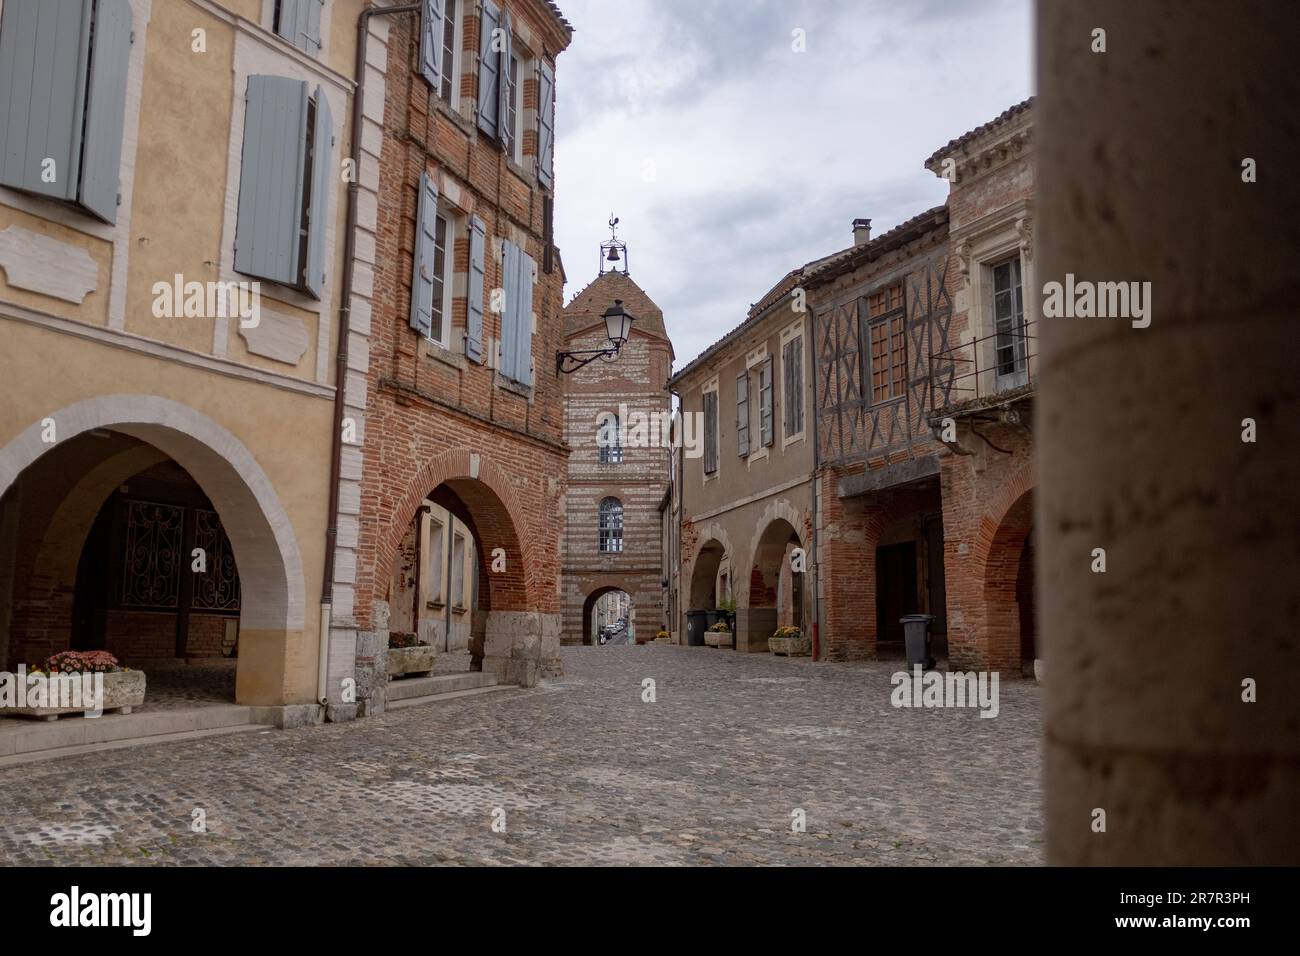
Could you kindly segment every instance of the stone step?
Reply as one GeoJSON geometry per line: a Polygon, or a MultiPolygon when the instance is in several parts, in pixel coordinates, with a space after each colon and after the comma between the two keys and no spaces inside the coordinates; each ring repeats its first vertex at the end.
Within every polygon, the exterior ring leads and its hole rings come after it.
{"type": "Polygon", "coordinates": [[[402,699],[394,701],[390,700],[386,704],[386,710],[397,710],[420,705],[443,702],[470,697],[490,695],[500,695],[512,692],[518,692],[523,689],[515,685],[493,685],[425,696],[402,699]]]}
{"type": "Polygon", "coordinates": [[[491,687],[497,684],[496,674],[477,672],[466,672],[418,678],[395,679],[387,683],[386,698],[389,703],[415,698],[435,696],[458,691],[491,687]]]}
{"type": "Polygon", "coordinates": [[[64,755],[73,751],[84,752],[98,745],[122,741],[157,742],[156,738],[173,738],[179,735],[255,727],[251,707],[231,704],[215,704],[185,709],[138,711],[128,715],[108,714],[94,719],[70,715],[51,721],[11,718],[0,720],[0,759],[28,754],[64,755]]]}

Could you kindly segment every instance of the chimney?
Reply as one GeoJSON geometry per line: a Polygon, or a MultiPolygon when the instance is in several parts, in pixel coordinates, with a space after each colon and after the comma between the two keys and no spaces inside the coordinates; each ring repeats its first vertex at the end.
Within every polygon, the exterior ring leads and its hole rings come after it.
{"type": "Polygon", "coordinates": [[[853,220],[852,227],[855,247],[864,245],[870,241],[871,223],[871,218],[858,218],[853,220]]]}

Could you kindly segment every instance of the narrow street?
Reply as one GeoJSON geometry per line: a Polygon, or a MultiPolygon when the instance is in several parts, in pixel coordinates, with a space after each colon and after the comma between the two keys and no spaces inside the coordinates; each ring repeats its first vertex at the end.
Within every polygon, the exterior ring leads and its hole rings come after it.
{"type": "Polygon", "coordinates": [[[9,768],[0,775],[0,859],[9,864],[670,864],[1038,864],[1042,858],[1039,686],[1030,681],[1004,681],[998,717],[982,720],[977,709],[897,710],[890,705],[892,663],[840,664],[663,645],[563,648],[565,677],[531,689],[412,707],[362,721],[112,751],[9,768]],[[797,809],[806,814],[806,833],[791,832],[797,809]],[[654,680],[654,703],[642,702],[644,680],[654,680]],[[204,819],[207,833],[192,832],[195,819],[204,819]]]}

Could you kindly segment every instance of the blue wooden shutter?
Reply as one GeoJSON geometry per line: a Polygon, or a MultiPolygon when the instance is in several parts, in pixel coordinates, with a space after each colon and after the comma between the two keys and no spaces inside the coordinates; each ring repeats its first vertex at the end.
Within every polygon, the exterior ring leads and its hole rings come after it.
{"type": "Polygon", "coordinates": [[[538,135],[537,158],[537,175],[540,183],[546,188],[553,188],[554,123],[554,71],[543,58],[539,63],[538,135]]]}
{"type": "Polygon", "coordinates": [[[320,25],[323,0],[280,0],[280,12],[276,28],[278,34],[296,47],[314,55],[320,51],[321,47],[320,25]]]}
{"type": "Polygon", "coordinates": [[[517,272],[513,291],[507,295],[516,312],[516,339],[515,380],[526,385],[533,384],[532,363],[533,316],[533,278],[536,262],[521,249],[517,248],[517,272]]]}
{"type": "Polygon", "coordinates": [[[410,325],[424,336],[431,336],[436,258],[436,223],[439,192],[434,177],[424,170],[420,179],[411,292],[410,325]]]}
{"type": "Polygon", "coordinates": [[[511,16],[508,9],[502,13],[501,26],[503,36],[502,49],[499,56],[498,107],[499,129],[499,139],[508,156],[512,154],[514,128],[510,118],[510,106],[514,102],[515,92],[511,77],[511,60],[513,53],[511,16]]]}
{"type": "Polygon", "coordinates": [[[291,286],[299,286],[300,222],[303,199],[308,106],[308,83],[275,76],[251,75],[248,82],[235,247],[235,271],[291,286]]]}
{"type": "Polygon", "coordinates": [[[484,356],[483,335],[485,270],[485,223],[477,216],[472,216],[470,222],[469,237],[470,241],[467,298],[467,326],[465,340],[465,354],[473,362],[482,363],[484,356]]]}
{"type": "Polygon", "coordinates": [[[101,219],[113,223],[116,219],[120,181],[119,177],[125,117],[126,90],[131,46],[133,41],[132,14],[129,0],[98,0],[94,22],[89,84],[79,198],[82,205],[101,219]]]}
{"type": "Polygon", "coordinates": [[[502,287],[504,294],[504,308],[500,317],[501,329],[500,360],[498,370],[503,376],[518,381],[518,357],[519,353],[518,340],[519,335],[516,287],[518,280],[519,263],[521,250],[508,240],[502,240],[502,287]]]}
{"type": "MultiPolygon", "coordinates": [[[[443,68],[443,38],[444,30],[445,0],[423,0],[421,39],[421,73],[434,92],[438,94],[443,68]]],[[[446,64],[446,68],[450,69],[453,64],[446,64]]]]}
{"type": "Polygon", "coordinates": [[[318,86],[315,98],[315,118],[311,149],[311,176],[307,212],[308,222],[306,274],[303,278],[303,285],[310,294],[319,299],[324,283],[326,233],[328,222],[329,197],[332,191],[332,149],[334,142],[332,116],[324,88],[318,86]]]}
{"type": "Polygon", "coordinates": [[[92,6],[91,0],[52,3],[47,0],[5,0],[0,18],[0,184],[61,200],[75,200],[79,183],[86,83],[89,64],[92,6]],[[48,158],[54,161],[55,182],[42,182],[43,161],[48,158]]]}
{"type": "Polygon", "coordinates": [[[485,0],[480,11],[479,73],[478,78],[478,126],[485,133],[494,137],[498,135],[500,102],[499,92],[500,70],[500,56],[492,47],[492,36],[500,21],[500,11],[494,4],[485,0]]]}
{"type": "Polygon", "coordinates": [[[749,454],[749,415],[748,392],[748,371],[739,374],[736,379],[737,401],[736,411],[737,423],[737,436],[738,456],[743,457],[749,454]]]}
{"type": "Polygon", "coordinates": [[[765,447],[773,444],[773,392],[772,383],[773,363],[770,354],[759,367],[760,432],[760,444],[765,447]]]}

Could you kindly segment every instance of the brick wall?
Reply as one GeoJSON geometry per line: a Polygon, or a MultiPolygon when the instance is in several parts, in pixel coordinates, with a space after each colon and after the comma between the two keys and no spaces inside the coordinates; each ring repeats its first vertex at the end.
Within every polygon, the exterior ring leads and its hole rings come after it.
{"type": "MultiPolygon", "coordinates": [[[[561,341],[562,269],[544,272],[543,192],[532,171],[534,138],[526,136],[524,165],[516,165],[472,123],[475,73],[462,74],[462,112],[455,112],[432,93],[417,71],[418,41],[414,17],[393,19],[387,42],[388,60],[376,227],[373,308],[365,375],[365,415],[355,576],[355,623],[361,630],[388,625],[375,616],[376,602],[386,601],[396,551],[419,503],[441,485],[443,503],[469,526],[490,565],[494,548],[506,551],[506,571],[486,574],[479,600],[485,608],[559,613],[559,556],[567,449],[563,441],[562,383],[553,371],[553,356],[561,341]],[[494,358],[479,366],[463,356],[462,336],[466,323],[465,273],[468,262],[468,236],[461,227],[451,245],[456,269],[449,350],[426,343],[408,324],[419,177],[425,170],[435,177],[442,198],[462,223],[475,214],[485,222],[487,235],[485,307],[502,281],[502,264],[493,252],[503,237],[522,247],[539,265],[532,308],[537,324],[533,340],[534,386],[527,390],[507,383],[494,371],[494,358]]],[[[545,5],[533,2],[510,2],[516,32],[531,37],[533,54],[551,59],[567,44],[567,37],[545,5]]],[[[488,308],[484,318],[485,352],[501,335],[500,318],[488,308]]],[[[477,18],[465,22],[465,56],[477,56],[477,18]]],[[[536,102],[536,80],[528,70],[523,83],[525,107],[536,102]]]]}

